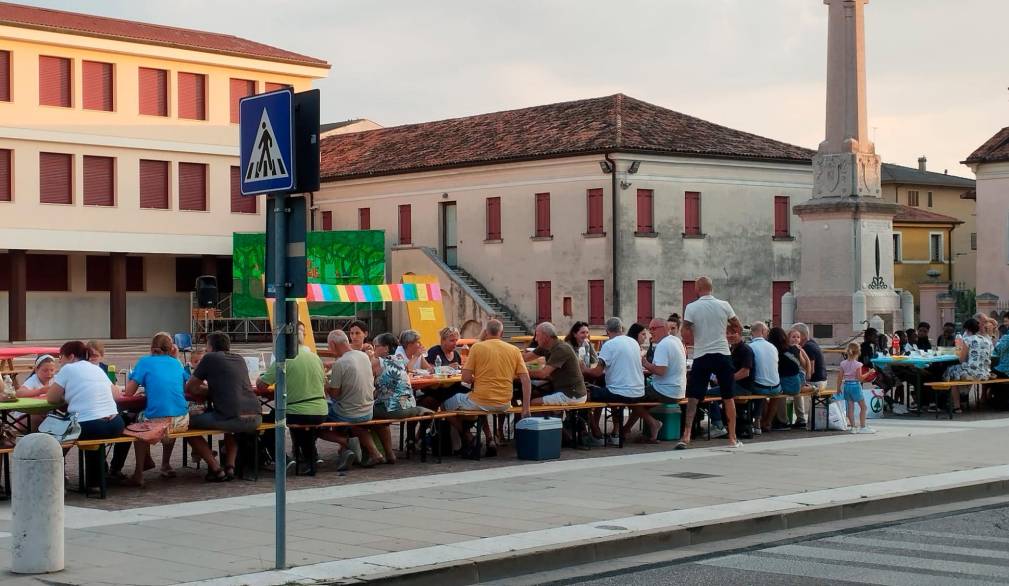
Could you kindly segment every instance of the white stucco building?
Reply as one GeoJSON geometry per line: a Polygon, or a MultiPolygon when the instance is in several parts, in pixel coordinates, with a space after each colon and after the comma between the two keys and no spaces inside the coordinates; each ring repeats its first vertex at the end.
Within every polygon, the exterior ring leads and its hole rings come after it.
{"type": "Polygon", "coordinates": [[[1009,127],[1002,129],[977,149],[964,161],[976,173],[977,294],[990,293],[996,295],[1004,302],[1009,300],[1009,127]]]}
{"type": "Polygon", "coordinates": [[[580,319],[596,326],[615,313],[629,323],[678,312],[693,298],[693,279],[705,273],[714,279],[717,295],[730,300],[743,320],[777,319],[780,297],[798,277],[800,248],[790,208],[810,198],[812,151],[718,125],[618,94],[612,96],[327,137],[322,144],[323,187],[315,198],[324,224],[336,229],[386,229],[391,279],[396,282],[405,271],[438,273],[449,296],[449,320],[461,325],[473,315],[461,297],[473,297],[473,290],[459,281],[477,282],[527,326],[547,318],[563,328],[580,319]],[[416,247],[432,248],[441,262],[426,262],[416,247]]]}

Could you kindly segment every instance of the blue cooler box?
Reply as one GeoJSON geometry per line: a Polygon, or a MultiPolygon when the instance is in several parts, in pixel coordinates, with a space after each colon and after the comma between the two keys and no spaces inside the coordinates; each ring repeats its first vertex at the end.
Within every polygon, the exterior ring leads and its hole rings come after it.
{"type": "Polygon", "coordinates": [[[658,439],[661,441],[675,441],[679,440],[681,431],[681,409],[679,405],[664,405],[650,409],[650,413],[663,424],[659,432],[658,439]]]}
{"type": "Polygon", "coordinates": [[[529,417],[521,420],[516,426],[516,449],[518,458],[526,460],[542,460],[559,459],[562,441],[562,419],[554,417],[529,417]]]}

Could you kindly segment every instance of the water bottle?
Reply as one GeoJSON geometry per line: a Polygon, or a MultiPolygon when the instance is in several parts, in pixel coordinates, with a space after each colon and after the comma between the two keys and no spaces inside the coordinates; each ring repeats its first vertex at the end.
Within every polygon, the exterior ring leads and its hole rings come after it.
{"type": "Polygon", "coordinates": [[[891,354],[896,355],[900,355],[901,352],[899,339],[895,334],[892,338],[891,344],[892,350],[891,354]]]}
{"type": "Polygon", "coordinates": [[[434,369],[436,375],[442,374],[442,359],[440,355],[438,355],[435,360],[434,369]]]}
{"type": "Polygon", "coordinates": [[[17,391],[14,387],[13,381],[9,375],[5,375],[3,379],[4,390],[5,394],[12,395],[17,391]]]}

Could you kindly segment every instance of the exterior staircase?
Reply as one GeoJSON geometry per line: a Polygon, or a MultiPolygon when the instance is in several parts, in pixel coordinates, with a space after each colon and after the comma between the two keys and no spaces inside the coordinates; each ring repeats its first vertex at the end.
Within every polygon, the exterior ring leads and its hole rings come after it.
{"type": "Polygon", "coordinates": [[[460,267],[448,267],[463,283],[475,292],[478,298],[495,310],[496,316],[504,325],[503,338],[507,339],[516,336],[529,335],[531,329],[521,320],[515,314],[511,309],[499,301],[477,280],[470,274],[460,267]]]}

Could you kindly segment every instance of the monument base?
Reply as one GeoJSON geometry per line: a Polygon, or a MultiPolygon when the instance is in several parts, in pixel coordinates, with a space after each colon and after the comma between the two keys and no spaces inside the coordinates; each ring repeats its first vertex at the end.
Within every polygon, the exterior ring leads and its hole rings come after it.
{"type": "Polygon", "coordinates": [[[883,319],[887,333],[904,326],[899,296],[893,291],[893,242],[892,219],[899,206],[873,197],[817,197],[793,209],[800,218],[802,249],[800,276],[796,289],[796,320],[815,326],[814,336],[828,343],[843,343],[868,327],[867,320],[876,314],[883,319]]]}

